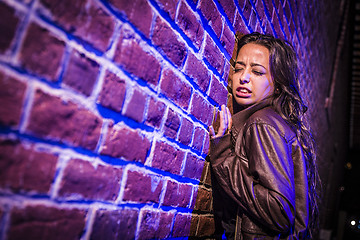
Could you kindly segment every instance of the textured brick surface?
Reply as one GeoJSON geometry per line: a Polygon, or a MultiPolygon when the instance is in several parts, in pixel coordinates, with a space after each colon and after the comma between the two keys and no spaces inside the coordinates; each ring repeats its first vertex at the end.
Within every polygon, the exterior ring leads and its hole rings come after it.
{"type": "Polygon", "coordinates": [[[209,97],[210,97],[217,103],[221,106],[222,105],[226,105],[227,98],[228,94],[227,88],[221,83],[217,77],[213,76],[212,79],[210,88],[210,92],[209,97]]]}
{"type": "Polygon", "coordinates": [[[144,113],[147,95],[140,90],[134,89],[133,93],[131,96],[125,111],[123,111],[123,114],[128,117],[138,122],[143,122],[144,118],[144,113]]]}
{"type": "Polygon", "coordinates": [[[175,237],[182,237],[189,236],[190,234],[191,219],[191,215],[179,214],[178,213],[175,217],[172,236],[175,237]]]}
{"type": "Polygon", "coordinates": [[[189,146],[192,140],[193,133],[194,127],[192,122],[185,118],[183,118],[179,132],[178,140],[183,144],[189,146]]]}
{"type": "Polygon", "coordinates": [[[124,13],[129,20],[138,28],[139,28],[146,37],[149,37],[151,23],[153,15],[151,8],[146,0],[129,1],[117,0],[110,0],[109,2],[114,5],[114,7],[118,9],[120,12],[124,13]]]}
{"type": "Polygon", "coordinates": [[[202,211],[210,211],[211,207],[211,198],[212,200],[211,192],[210,190],[202,187],[199,187],[196,195],[195,206],[195,208],[194,209],[202,211]]]}
{"type": "Polygon", "coordinates": [[[27,130],[39,136],[50,138],[76,146],[80,146],[91,150],[95,149],[100,136],[100,132],[102,120],[100,119],[92,113],[85,109],[81,108],[71,101],[67,102],[58,97],[52,96],[37,89],[27,130]]]}
{"type": "Polygon", "coordinates": [[[138,238],[141,239],[161,239],[166,238],[170,236],[170,230],[172,222],[174,215],[174,213],[170,212],[154,211],[148,210],[143,210],[141,213],[140,225],[139,234],[138,238]]]}
{"type": "Polygon", "coordinates": [[[199,49],[201,45],[203,40],[204,34],[204,30],[202,26],[197,18],[193,12],[184,1],[180,1],[179,13],[178,13],[177,17],[176,22],[185,33],[190,39],[194,45],[199,49]]]}
{"type": "Polygon", "coordinates": [[[151,202],[155,203],[159,203],[159,198],[162,190],[163,182],[160,177],[148,175],[146,174],[134,171],[128,171],[126,183],[124,191],[124,195],[123,199],[126,201],[130,201],[144,203],[151,202]]]}
{"type": "Polygon", "coordinates": [[[17,126],[19,123],[21,115],[25,94],[26,84],[12,77],[8,76],[4,73],[0,71],[0,124],[12,126],[17,126]]]}
{"type": "Polygon", "coordinates": [[[221,16],[216,6],[213,1],[203,0],[199,0],[200,4],[199,2],[200,9],[203,14],[208,21],[210,25],[214,31],[218,38],[219,37],[220,37],[221,32],[223,23],[222,22],[221,16]]]}
{"type": "Polygon", "coordinates": [[[78,52],[72,52],[68,65],[63,78],[63,83],[80,92],[88,96],[90,95],[93,89],[94,84],[97,78],[99,71],[99,66],[97,63],[83,55],[78,52]]]}
{"type": "Polygon", "coordinates": [[[183,175],[183,176],[188,177],[194,179],[200,180],[203,170],[204,164],[204,160],[201,159],[195,155],[189,153],[188,155],[187,153],[185,168],[183,175]]]}
{"type": "Polygon", "coordinates": [[[130,73],[151,84],[155,85],[158,83],[160,72],[160,65],[157,59],[153,55],[152,53],[146,51],[140,46],[133,33],[126,29],[122,29],[120,39],[115,52],[114,61],[130,73]]]}
{"type": "Polygon", "coordinates": [[[59,196],[71,199],[106,200],[114,201],[118,195],[122,173],[122,169],[117,168],[110,166],[99,165],[95,167],[89,162],[78,159],[71,159],[68,163],[64,171],[59,192],[59,196]]]}
{"type": "Polygon", "coordinates": [[[25,148],[20,142],[7,140],[0,140],[0,187],[10,188],[14,191],[26,190],[24,191],[35,191],[39,193],[47,194],[49,191],[55,176],[55,173],[57,161],[57,156],[48,153],[36,151],[33,146],[25,148]]]}
{"type": "MultiPolygon", "coordinates": [[[[235,12],[236,8],[235,4],[233,0],[218,0],[224,10],[224,11],[228,18],[231,23],[233,23],[234,19],[235,12]]],[[[240,0],[239,2],[241,2],[240,0]]],[[[259,0],[258,2],[260,2],[259,0]]]]}
{"type": "Polygon", "coordinates": [[[0,4],[0,16],[2,16],[0,19],[0,33],[1,31],[0,40],[0,53],[4,53],[7,49],[8,50],[12,43],[14,39],[16,31],[19,25],[20,20],[18,15],[16,15],[14,9],[11,8],[4,3],[2,1],[0,4]]]}
{"type": "Polygon", "coordinates": [[[164,202],[162,203],[166,206],[185,207],[189,205],[192,189],[193,188],[189,185],[183,184],[172,181],[168,181],[164,198],[164,202]]]}
{"type": "Polygon", "coordinates": [[[154,154],[152,162],[152,166],[159,169],[170,172],[174,174],[179,174],[184,158],[184,152],[164,142],[156,142],[155,147],[154,154]]]}
{"type": "Polygon", "coordinates": [[[125,97],[126,91],[126,85],[125,80],[122,79],[113,73],[108,71],[107,70],[105,77],[104,76],[104,81],[101,92],[99,96],[99,100],[100,104],[113,110],[120,112],[122,108],[125,97]]]}
{"type": "Polygon", "coordinates": [[[187,109],[189,104],[191,93],[191,87],[181,78],[175,74],[172,70],[167,69],[162,73],[161,80],[161,91],[168,97],[183,108],[187,109]]]}
{"type": "Polygon", "coordinates": [[[110,126],[101,154],[109,155],[118,158],[122,157],[130,161],[139,161],[144,163],[147,155],[150,148],[150,141],[145,137],[141,135],[136,131],[129,128],[122,128],[118,129],[110,126]]]}
{"type": "Polygon", "coordinates": [[[170,59],[175,66],[180,67],[185,59],[186,53],[186,48],[184,43],[179,40],[177,36],[171,28],[158,16],[156,19],[156,24],[153,31],[152,38],[153,43],[158,46],[161,50],[166,56],[166,57],[170,59]]]}
{"type": "Polygon", "coordinates": [[[20,56],[20,60],[24,68],[31,72],[46,78],[52,81],[57,81],[60,71],[60,64],[63,57],[65,48],[64,43],[54,36],[47,30],[38,26],[33,23],[29,25],[25,39],[23,45],[20,56]]]}
{"type": "Polygon", "coordinates": [[[192,54],[189,54],[189,55],[186,62],[185,73],[193,79],[194,81],[200,88],[205,93],[209,85],[210,77],[208,70],[203,63],[192,54]]]}
{"type": "Polygon", "coordinates": [[[169,137],[173,139],[177,138],[176,137],[176,135],[180,126],[180,118],[176,112],[171,109],[169,109],[165,123],[164,129],[165,128],[164,134],[169,137]]]}
{"type": "Polygon", "coordinates": [[[98,49],[102,51],[106,50],[111,36],[112,36],[115,25],[114,19],[105,12],[96,1],[90,0],[81,0],[76,2],[69,0],[41,0],[41,2],[46,9],[50,11],[53,17],[53,20],[63,27],[69,32],[91,44],[98,49]]]}
{"type": "Polygon", "coordinates": [[[171,18],[174,19],[175,17],[176,12],[176,8],[178,1],[179,0],[157,0],[158,3],[163,10],[168,13],[171,18]]]}
{"type": "Polygon", "coordinates": [[[11,220],[8,233],[8,240],[23,239],[37,239],[41,240],[50,239],[58,240],[67,239],[80,239],[81,235],[82,235],[85,224],[86,211],[78,209],[58,209],[53,207],[49,207],[41,205],[35,205],[31,206],[28,206],[23,209],[19,208],[16,208],[11,211],[11,220]]]}
{"type": "Polygon", "coordinates": [[[120,239],[129,240],[135,238],[135,234],[138,216],[138,210],[129,209],[125,209],[115,210],[108,210],[102,209],[97,211],[95,217],[94,223],[92,228],[92,232],[90,238],[92,240],[120,239]]]}
{"type": "Polygon", "coordinates": [[[196,127],[194,133],[194,138],[192,146],[195,149],[200,152],[202,149],[205,137],[205,130],[203,128],[199,127],[196,127]]]}
{"type": "Polygon", "coordinates": [[[214,218],[210,216],[200,216],[198,225],[199,223],[197,234],[197,236],[201,237],[210,236],[213,234],[214,234],[215,226],[214,218]]]}
{"type": "Polygon", "coordinates": [[[204,55],[207,61],[220,73],[224,63],[224,58],[221,52],[217,46],[209,36],[207,36],[205,42],[204,55]]]}
{"type": "Polygon", "coordinates": [[[146,123],[156,128],[159,128],[163,118],[166,106],[165,105],[163,102],[157,101],[153,98],[151,98],[149,102],[149,105],[147,111],[146,123]]]}
{"type": "Polygon", "coordinates": [[[212,106],[202,97],[198,94],[194,94],[192,102],[191,111],[191,112],[195,117],[206,125],[209,126],[210,122],[211,124],[212,116],[212,106]]]}

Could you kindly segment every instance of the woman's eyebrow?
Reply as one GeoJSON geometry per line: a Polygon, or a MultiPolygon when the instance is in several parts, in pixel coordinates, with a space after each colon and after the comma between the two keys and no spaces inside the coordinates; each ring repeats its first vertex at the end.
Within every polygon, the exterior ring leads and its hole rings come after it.
{"type": "MultiPolygon", "coordinates": [[[[257,63],[251,63],[250,65],[251,67],[258,66],[263,67],[265,69],[267,68],[262,65],[257,63]]],[[[239,64],[243,66],[247,66],[246,65],[244,62],[240,61],[236,61],[236,64],[239,64]]]]}

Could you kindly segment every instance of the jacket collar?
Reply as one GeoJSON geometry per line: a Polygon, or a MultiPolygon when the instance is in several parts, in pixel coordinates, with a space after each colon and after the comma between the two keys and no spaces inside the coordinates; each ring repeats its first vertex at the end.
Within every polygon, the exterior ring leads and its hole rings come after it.
{"type": "Polygon", "coordinates": [[[259,102],[244,109],[233,115],[232,120],[232,130],[233,134],[237,135],[242,129],[243,128],[245,123],[250,116],[257,111],[261,109],[271,105],[271,98],[267,98],[259,102]]]}

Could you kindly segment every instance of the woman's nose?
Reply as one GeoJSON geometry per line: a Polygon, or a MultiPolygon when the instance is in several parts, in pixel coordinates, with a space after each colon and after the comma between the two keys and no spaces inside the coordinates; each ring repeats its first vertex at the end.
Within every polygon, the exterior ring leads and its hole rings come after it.
{"type": "Polygon", "coordinates": [[[249,83],[250,79],[250,74],[249,74],[245,71],[240,77],[240,83],[245,84],[245,83],[249,83]]]}

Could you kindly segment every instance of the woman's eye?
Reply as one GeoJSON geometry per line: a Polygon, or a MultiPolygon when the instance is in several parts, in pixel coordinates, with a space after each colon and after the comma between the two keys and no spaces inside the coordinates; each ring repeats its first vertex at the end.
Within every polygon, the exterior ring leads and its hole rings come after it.
{"type": "Polygon", "coordinates": [[[244,70],[241,68],[235,68],[234,71],[236,73],[242,71],[240,70],[244,70]]]}
{"type": "Polygon", "coordinates": [[[260,76],[264,75],[264,73],[259,71],[253,71],[254,74],[258,76],[260,76]]]}

